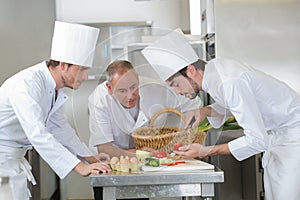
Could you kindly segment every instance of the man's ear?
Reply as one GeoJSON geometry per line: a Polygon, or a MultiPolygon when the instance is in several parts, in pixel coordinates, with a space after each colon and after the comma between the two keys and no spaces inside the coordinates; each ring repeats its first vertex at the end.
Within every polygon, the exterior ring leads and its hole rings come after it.
{"type": "Polygon", "coordinates": [[[197,70],[194,65],[191,65],[191,64],[187,66],[186,72],[187,76],[191,78],[191,77],[195,76],[195,75],[197,71],[197,70]]]}
{"type": "Polygon", "coordinates": [[[59,67],[61,71],[66,71],[68,67],[68,66],[69,65],[64,62],[59,62],[59,67]]]}
{"type": "Polygon", "coordinates": [[[106,82],[106,86],[110,95],[114,94],[113,93],[113,90],[109,82],[106,82]]]}

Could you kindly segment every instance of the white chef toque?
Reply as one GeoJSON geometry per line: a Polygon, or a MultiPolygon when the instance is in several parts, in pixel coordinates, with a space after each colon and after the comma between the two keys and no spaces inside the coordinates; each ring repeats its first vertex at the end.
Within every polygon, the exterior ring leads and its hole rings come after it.
{"type": "Polygon", "coordinates": [[[92,67],[94,54],[97,41],[99,33],[99,29],[83,25],[77,24],[66,23],[66,22],[55,21],[54,33],[52,38],[51,59],[71,64],[87,67],[92,67]]]}
{"type": "Polygon", "coordinates": [[[162,80],[166,80],[179,71],[188,65],[193,63],[199,59],[194,50],[187,40],[182,31],[179,28],[162,37],[157,40],[152,44],[142,50],[142,53],[147,60],[158,74],[162,80]]]}

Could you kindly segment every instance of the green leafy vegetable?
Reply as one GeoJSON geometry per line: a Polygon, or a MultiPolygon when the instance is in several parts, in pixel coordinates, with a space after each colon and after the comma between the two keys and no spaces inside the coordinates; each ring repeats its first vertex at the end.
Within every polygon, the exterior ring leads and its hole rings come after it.
{"type": "MultiPolygon", "coordinates": [[[[240,127],[236,121],[234,116],[232,116],[228,118],[222,127],[218,128],[218,130],[238,130],[243,128],[241,127],[240,127]]],[[[206,118],[202,121],[201,121],[196,129],[196,130],[206,132],[211,129],[215,129],[212,126],[209,122],[207,118],[206,118]]]]}
{"type": "Polygon", "coordinates": [[[146,158],[145,159],[145,164],[146,166],[159,167],[160,165],[159,159],[150,157],[146,158]]]}

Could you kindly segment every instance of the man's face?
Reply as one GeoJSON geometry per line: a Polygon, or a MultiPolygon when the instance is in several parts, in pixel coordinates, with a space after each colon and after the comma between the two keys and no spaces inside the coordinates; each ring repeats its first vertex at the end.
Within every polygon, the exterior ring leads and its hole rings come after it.
{"type": "Polygon", "coordinates": [[[176,94],[179,95],[183,95],[188,98],[193,99],[196,97],[200,90],[199,86],[198,85],[195,81],[188,77],[185,77],[181,75],[174,77],[172,80],[168,81],[166,81],[167,84],[174,89],[176,94]]]}
{"type": "Polygon", "coordinates": [[[109,93],[115,97],[125,108],[131,108],[137,105],[139,98],[139,81],[137,76],[133,71],[129,70],[128,70],[124,73],[120,73],[116,72],[113,77],[113,78],[110,85],[108,82],[108,87],[109,93]]]}
{"type": "Polygon", "coordinates": [[[64,86],[73,89],[78,89],[79,87],[82,83],[83,82],[88,79],[88,71],[86,71],[90,68],[76,65],[64,64],[70,66],[66,67],[62,74],[62,77],[64,82],[64,86]]]}

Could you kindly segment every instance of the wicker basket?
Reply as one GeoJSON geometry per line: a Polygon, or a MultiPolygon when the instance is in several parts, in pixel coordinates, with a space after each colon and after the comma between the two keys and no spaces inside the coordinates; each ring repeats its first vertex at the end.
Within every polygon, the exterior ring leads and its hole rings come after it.
{"type": "Polygon", "coordinates": [[[160,114],[168,112],[172,112],[179,115],[183,119],[184,117],[182,113],[175,109],[171,108],[166,108],[157,113],[151,118],[149,127],[144,127],[136,129],[132,134],[137,150],[144,147],[149,147],[157,150],[167,152],[169,153],[173,151],[173,145],[179,142],[181,142],[185,145],[193,143],[198,143],[203,144],[205,139],[206,135],[205,133],[191,128],[189,129],[181,130],[177,128],[165,126],[153,126],[154,122],[160,114]]]}

